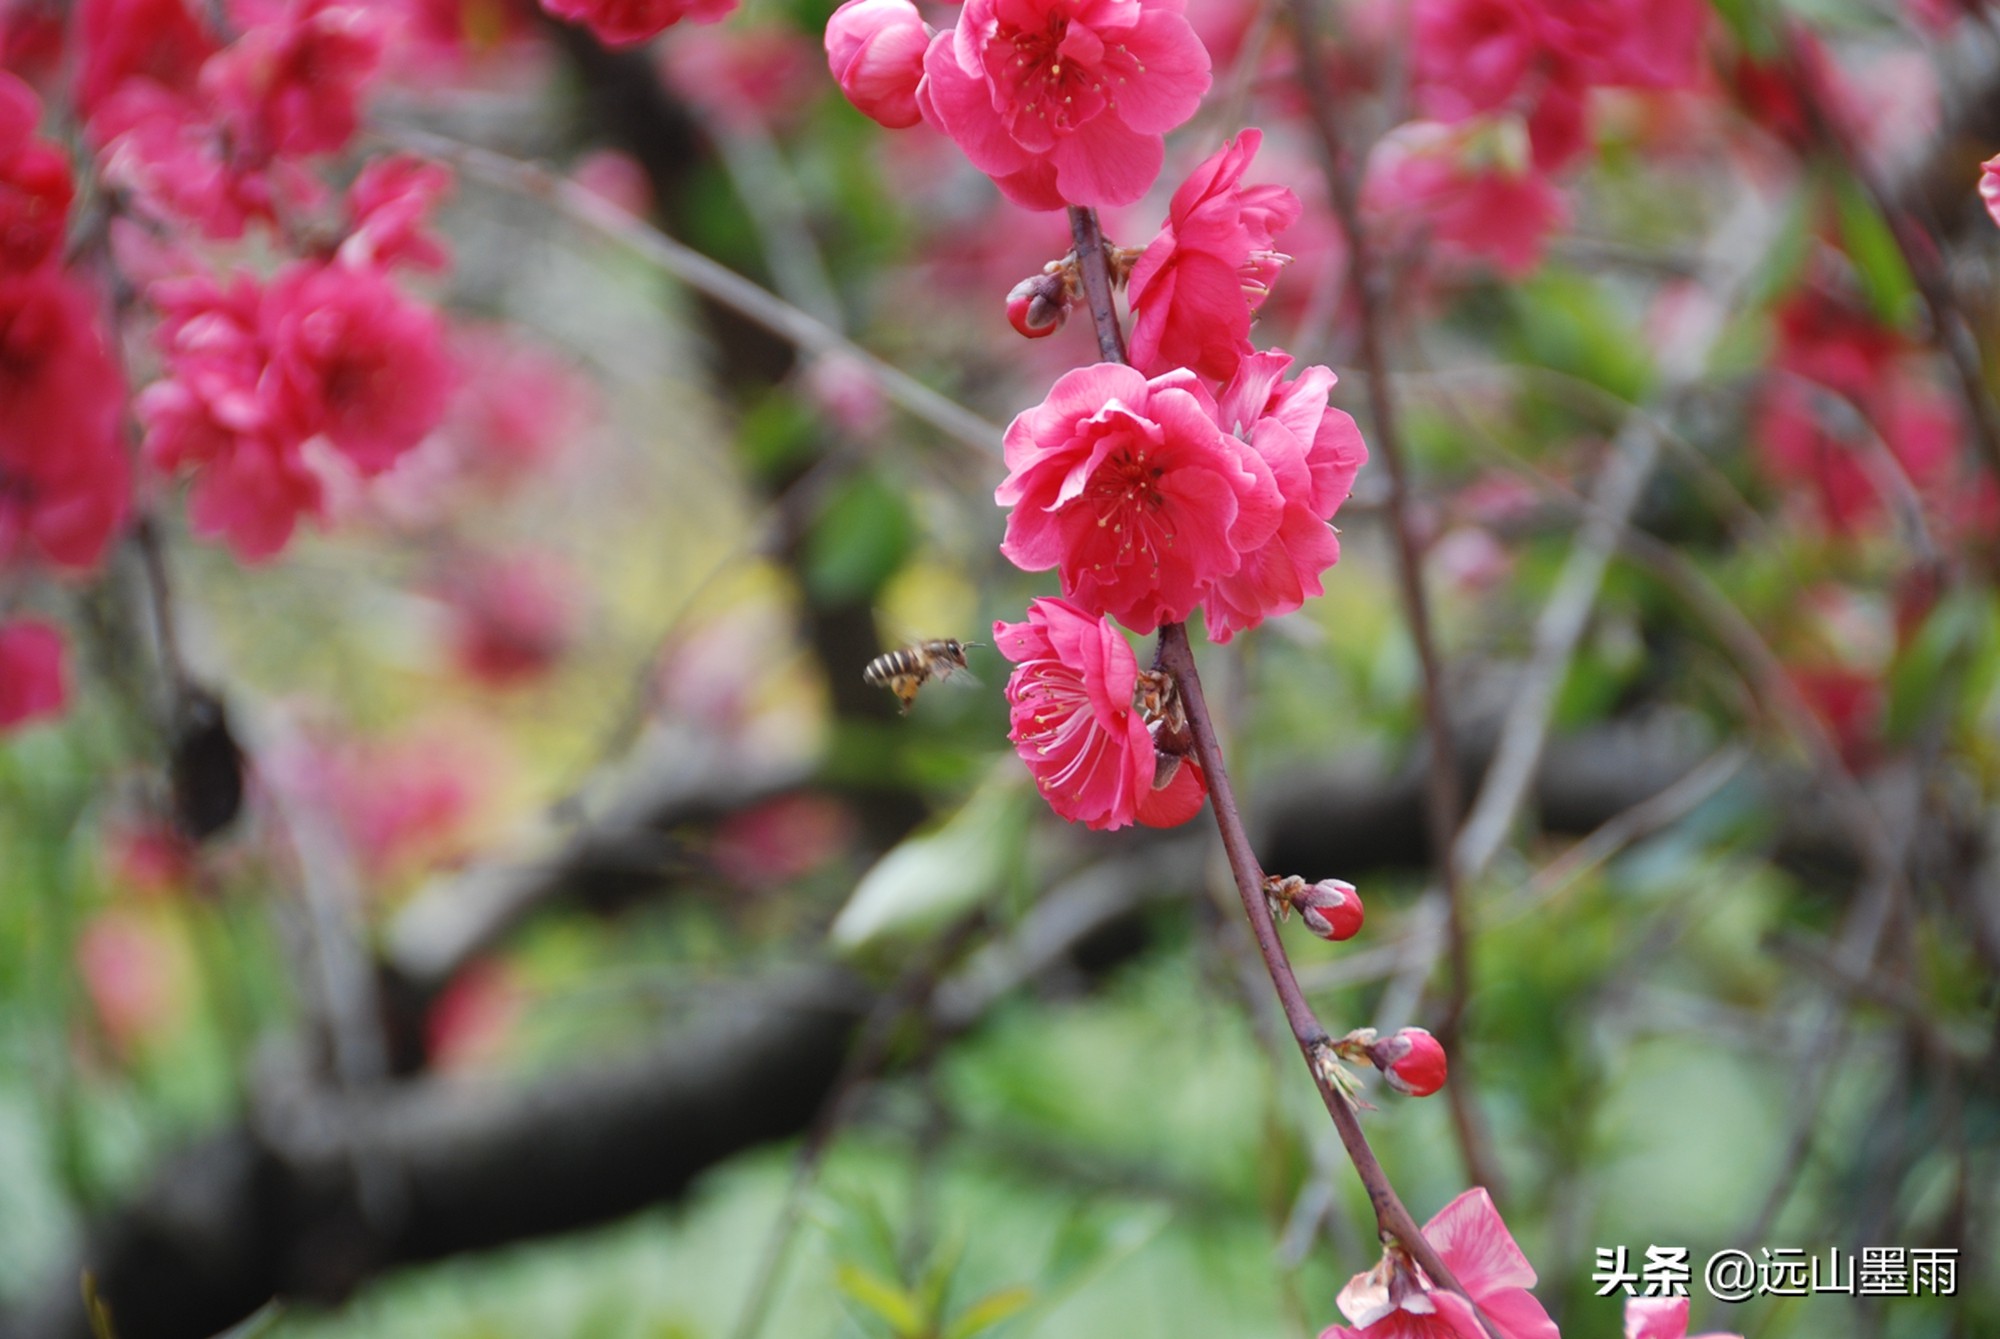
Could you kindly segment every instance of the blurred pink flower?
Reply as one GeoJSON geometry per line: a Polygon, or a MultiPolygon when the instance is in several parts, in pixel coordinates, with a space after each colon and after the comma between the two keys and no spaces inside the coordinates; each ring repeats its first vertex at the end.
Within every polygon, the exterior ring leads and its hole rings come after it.
{"type": "MultiPolygon", "coordinates": [[[[1503,1339],[1560,1339],[1555,1324],[1528,1290],[1536,1281],[1536,1273],[1518,1247],[1483,1187],[1460,1194],[1425,1225],[1421,1232],[1503,1339]]],[[[1319,1339],[1488,1339],[1472,1306],[1460,1295],[1438,1287],[1409,1259],[1393,1248],[1375,1270],[1356,1276],[1340,1291],[1338,1305],[1353,1327],[1334,1325],[1323,1331],[1319,1339]]]]}
{"type": "Polygon", "coordinates": [[[698,22],[717,22],[735,10],[739,0],[542,0],[544,10],[558,19],[588,27],[601,43],[611,47],[628,46],[644,41],[686,18],[698,22]]]}
{"type": "Polygon", "coordinates": [[[1568,225],[1569,211],[1564,193],[1523,154],[1508,151],[1508,121],[1448,125],[1410,121],[1380,140],[1370,157],[1362,206],[1375,225],[1390,235],[1425,236],[1442,255],[1456,261],[1485,260],[1507,278],[1519,278],[1538,266],[1546,236],[1568,225]]]}
{"type": "Polygon", "coordinates": [[[849,847],[858,829],[850,807],[827,796],[802,793],[783,796],[731,815],[717,828],[710,857],[723,876],[745,888],[764,889],[805,876],[833,860],[849,847]]]}
{"type": "Polygon", "coordinates": [[[919,104],[925,119],[952,138],[977,168],[990,176],[1009,199],[1028,209],[1126,204],[1140,199],[1158,176],[1163,160],[1163,135],[1190,118],[1210,86],[1209,57],[1173,0],[966,0],[954,31],[938,33],[928,49],[919,104]]]}
{"type": "Polygon", "coordinates": [[[819,55],[809,38],[790,22],[736,23],[721,27],[686,31],[659,48],[659,66],[665,78],[681,95],[728,126],[784,124],[823,87],[818,75],[819,55]]]}
{"type": "Polygon", "coordinates": [[[652,206],[651,184],[642,165],[630,155],[616,149],[594,149],[575,162],[569,174],[574,183],[618,207],[634,217],[643,218],[650,213],[652,206]]]}
{"type": "Polygon", "coordinates": [[[452,188],[452,173],[445,166],[406,154],[392,154],[369,160],[351,186],[348,197],[352,226],[338,253],[343,264],[359,268],[403,263],[430,270],[444,269],[450,257],[443,242],[428,230],[431,213],[452,188]]]}
{"type": "Polygon", "coordinates": [[[1167,222],[1133,265],[1128,291],[1133,314],[1129,361],[1150,376],[1185,367],[1216,381],[1228,380],[1242,357],[1252,351],[1249,336],[1253,312],[1262,304],[1286,259],[1273,250],[1276,235],[1298,218],[1302,205],[1290,189],[1272,184],[1245,188],[1241,181],[1262,142],[1262,131],[1251,127],[1203,162],[1173,194],[1167,222]]]}
{"type": "Polygon", "coordinates": [[[220,46],[184,0],[81,0],[78,17],[82,57],[77,102],[87,119],[102,102],[129,80],[143,79],[173,93],[192,93],[202,65],[220,46]]]}
{"type": "Polygon", "coordinates": [[[186,1009],[185,977],[174,946],[151,918],[112,909],[91,916],[78,935],[75,952],[79,975],[108,1040],[119,1055],[128,1055],[156,1037],[177,1027],[186,1009]]]}
{"type": "Polygon", "coordinates": [[[522,552],[499,557],[462,559],[441,584],[440,593],[451,611],[450,638],[456,666],[470,678],[496,688],[513,687],[545,676],[560,660],[575,639],[582,594],[570,573],[549,554],[522,552]]]}
{"type": "Polygon", "coordinates": [[[0,68],[0,272],[33,270],[54,254],[62,236],[73,191],[67,157],[58,145],[35,137],[40,111],[39,100],[24,81],[0,68]]]}
{"type": "Polygon", "coordinates": [[[203,65],[199,78],[200,95],[223,112],[234,138],[230,152],[257,161],[271,157],[322,154],[344,149],[358,127],[362,92],[378,70],[388,36],[388,16],[381,7],[347,0],[265,0],[237,7],[242,33],[203,65]]]}
{"type": "Polygon", "coordinates": [[[425,1024],[425,1055],[432,1070],[445,1073],[471,1070],[490,1063],[503,1051],[508,1038],[526,1012],[531,999],[514,972],[503,961],[483,959],[460,971],[431,1005],[425,1024]]]}
{"type": "Polygon", "coordinates": [[[63,639],[57,627],[40,619],[20,619],[0,624],[0,733],[34,721],[59,716],[66,708],[69,695],[63,639]]]}
{"type": "Polygon", "coordinates": [[[1089,610],[1108,612],[1135,631],[1148,633],[1164,622],[1181,621],[1280,527],[1285,505],[1270,466],[1255,448],[1218,428],[1216,401],[1192,373],[1181,371],[1149,381],[1131,367],[1107,363],[1073,371],[1057,381],[1044,403],[1017,416],[1004,435],[1008,475],[994,495],[1010,511],[1002,553],[1026,571],[1058,569],[1064,594],[1089,610]]]}
{"type": "Polygon", "coordinates": [[[21,274],[0,270],[0,480],[0,565],[33,555],[72,569],[94,567],[125,520],[130,501],[130,467],[118,430],[126,392],[97,320],[99,306],[90,290],[51,260],[21,274]]]}

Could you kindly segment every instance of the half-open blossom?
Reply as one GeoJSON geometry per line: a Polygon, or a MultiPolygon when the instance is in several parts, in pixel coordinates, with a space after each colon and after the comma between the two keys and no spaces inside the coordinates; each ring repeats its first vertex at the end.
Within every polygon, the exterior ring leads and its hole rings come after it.
{"type": "Polygon", "coordinates": [[[71,568],[93,567],[126,515],[130,498],[130,470],[117,430],[125,390],[96,319],[98,306],[89,290],[58,265],[49,262],[23,274],[0,271],[0,564],[31,554],[71,568]]]}
{"type": "Polygon", "coordinates": [[[1252,351],[1249,336],[1252,315],[1267,295],[1284,259],[1273,250],[1275,236],[1299,217],[1302,205],[1290,189],[1275,185],[1243,187],[1242,180],[1262,141],[1261,131],[1252,127],[1200,164],[1171,198],[1168,221],[1135,263],[1127,288],[1134,316],[1129,360],[1150,375],[1184,366],[1217,381],[1227,380],[1242,357],[1252,351]]]}
{"type": "Polygon", "coordinates": [[[1044,403],[1017,416],[1004,435],[1005,458],[1011,472],[996,491],[997,502],[1012,508],[1001,552],[1026,571],[1058,569],[1064,593],[1086,609],[1109,613],[1134,631],[1149,632],[1164,622],[1181,621],[1278,529],[1285,506],[1271,468],[1255,448],[1218,428],[1216,402],[1193,374],[1182,370],[1150,381],[1132,367],[1106,363],[1072,371],[1058,380],[1044,403]]]}
{"type": "Polygon", "coordinates": [[[0,624],[0,732],[37,720],[60,715],[68,704],[68,689],[64,645],[59,629],[41,619],[26,618],[0,624]]]}
{"type": "Polygon", "coordinates": [[[1030,602],[1025,622],[994,624],[994,646],[1017,666],[1005,688],[1011,711],[1010,737],[1052,808],[1063,817],[1099,830],[1125,827],[1137,821],[1164,827],[1186,820],[1198,809],[1205,786],[1198,770],[1188,763],[1173,771],[1159,798],[1153,789],[1158,769],[1152,736],[1133,699],[1139,681],[1136,659],[1116,626],[1068,601],[1044,598],[1030,602]]]}
{"type": "Polygon", "coordinates": [[[1437,1286],[1403,1253],[1392,1246],[1376,1269],[1353,1278],[1340,1292],[1337,1305],[1353,1327],[1336,1325],[1322,1332],[1320,1339],[1488,1339],[1478,1317],[1482,1313],[1503,1339],[1559,1339],[1557,1327],[1528,1290],[1536,1281],[1536,1273],[1518,1247],[1483,1187],[1460,1194],[1425,1225],[1421,1233],[1477,1304],[1478,1312],[1461,1296],[1437,1286]]]}
{"type": "Polygon", "coordinates": [[[1442,1088],[1447,1078],[1448,1069],[1446,1052],[1430,1032],[1420,1027],[1407,1027],[1368,1047],[1368,1055],[1391,1087],[1408,1096],[1421,1097],[1430,1095],[1442,1088]]]}
{"type": "Polygon", "coordinates": [[[1347,497],[1368,453],[1352,417],[1327,402],[1336,378],[1329,368],[1311,365],[1289,382],[1282,379],[1293,360],[1280,350],[1272,350],[1245,357],[1220,397],[1216,420],[1231,439],[1246,442],[1272,474],[1283,500],[1279,524],[1264,542],[1243,546],[1238,569],[1218,576],[1201,604],[1210,637],[1219,644],[1271,617],[1289,613],[1323,591],[1321,573],[1339,559],[1340,548],[1330,521],[1347,497]]]}
{"type": "Polygon", "coordinates": [[[587,27],[605,46],[620,47],[642,42],[680,21],[716,22],[735,10],[739,0],[542,0],[543,9],[554,17],[587,27]]]}
{"type": "MultiPolygon", "coordinates": [[[[1686,1333],[1691,1300],[1685,1297],[1628,1297],[1625,1306],[1624,1329],[1625,1339],[1689,1339],[1686,1333]]],[[[1740,1335],[1712,1332],[1692,1339],[1743,1339],[1740,1335]]]]}
{"type": "Polygon", "coordinates": [[[919,105],[925,119],[952,138],[977,168],[992,177],[1009,200],[1029,209],[1128,204],[1140,198],[1157,178],[1163,162],[1163,135],[1191,117],[1211,83],[1209,56],[1174,0],[966,0],[954,31],[938,33],[926,53],[919,105]]]}
{"type": "Polygon", "coordinates": [[[915,125],[921,118],[916,94],[924,75],[924,56],[934,34],[910,0],[847,0],[829,19],[824,38],[828,66],[850,103],[872,119],[888,128],[904,128],[915,125]]]}

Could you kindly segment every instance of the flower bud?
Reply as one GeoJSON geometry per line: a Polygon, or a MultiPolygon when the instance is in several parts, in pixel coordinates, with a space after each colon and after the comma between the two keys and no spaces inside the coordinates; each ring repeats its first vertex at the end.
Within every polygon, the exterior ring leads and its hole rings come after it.
{"type": "Polygon", "coordinates": [[[1330,941],[1344,941],[1356,935],[1363,926],[1364,908],[1356,890],[1350,883],[1336,879],[1327,879],[1309,886],[1302,883],[1288,890],[1291,904],[1301,915],[1302,921],[1311,932],[1330,941]]]}
{"type": "Polygon", "coordinates": [[[887,128],[908,128],[922,119],[917,104],[917,88],[923,78],[923,58],[932,33],[910,0],[848,0],[829,18],[824,40],[830,69],[848,100],[863,113],[887,128]]]}
{"type": "Polygon", "coordinates": [[[1383,1074],[1386,1082],[1400,1092],[1413,1097],[1428,1096],[1442,1087],[1447,1079],[1447,1059],[1443,1048],[1426,1029],[1415,1027],[1408,1027],[1367,1048],[1369,1058],[1383,1074]]]}
{"type": "Polygon", "coordinates": [[[1067,319],[1071,304],[1065,277],[1059,270],[1035,275],[1021,281],[1010,292],[1007,299],[1008,320],[1020,334],[1031,339],[1044,337],[1061,328],[1067,319]]]}

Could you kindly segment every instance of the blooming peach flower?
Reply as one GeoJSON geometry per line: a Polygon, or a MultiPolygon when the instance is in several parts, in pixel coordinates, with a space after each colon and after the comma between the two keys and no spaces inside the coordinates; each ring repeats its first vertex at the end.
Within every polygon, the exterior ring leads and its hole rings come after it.
{"type": "MultiPolygon", "coordinates": [[[[1690,1302],[1687,1297],[1628,1297],[1625,1309],[1625,1339],[1688,1339],[1686,1332],[1690,1302]]],[[[1713,1332],[1692,1339],[1742,1339],[1741,1335],[1713,1332]]]]}
{"type": "Polygon", "coordinates": [[[1327,397],[1337,378],[1324,366],[1307,367],[1291,382],[1282,380],[1293,359],[1276,349],[1245,357],[1221,397],[1216,416],[1226,433],[1247,442],[1271,472],[1283,501],[1280,524],[1264,543],[1242,547],[1240,567],[1217,577],[1201,604],[1211,640],[1221,643],[1269,618],[1291,612],[1324,590],[1320,574],[1339,559],[1339,541],[1329,522],[1350,493],[1355,476],[1368,455],[1353,418],[1328,404],[1327,397]]]}
{"type": "Polygon", "coordinates": [[[1217,381],[1227,380],[1241,358],[1252,351],[1249,336],[1252,313],[1261,305],[1284,260],[1271,249],[1276,235],[1299,217],[1302,205],[1290,189],[1275,184],[1245,188],[1241,181],[1262,142],[1261,130],[1250,128],[1198,166],[1172,197],[1167,223],[1139,257],[1130,275],[1128,291],[1134,316],[1129,360],[1150,376],[1184,366],[1217,381]]]}
{"type": "Polygon", "coordinates": [[[1252,446],[1218,430],[1216,402],[1192,373],[1181,371],[1149,381],[1132,367],[1106,363],[1072,371],[1058,380],[1043,404],[1016,417],[1004,436],[1005,459],[1011,471],[994,495],[1001,505],[1012,507],[1001,552],[1027,571],[1058,568],[1064,593],[1087,609],[1106,611],[1137,632],[1149,632],[1164,622],[1181,621],[1279,527],[1285,505],[1269,465],[1252,446]]]}
{"type": "Polygon", "coordinates": [[[925,119],[955,140],[976,168],[990,175],[1009,200],[1029,209],[1128,204],[1140,198],[1156,179],[1163,163],[1163,135],[1191,117],[1210,85],[1209,56],[1174,0],[966,0],[954,31],[938,33],[926,53],[919,106],[925,119]]]}
{"type": "MultiPolygon", "coordinates": [[[[1503,1339],[1559,1339],[1557,1328],[1528,1289],[1537,1281],[1535,1272],[1514,1241],[1484,1188],[1475,1188],[1458,1196],[1426,1224],[1421,1232],[1503,1339]]],[[[1354,1277],[1339,1295],[1338,1304],[1354,1328],[1336,1325],[1324,1330],[1319,1339],[1487,1339],[1474,1308],[1457,1294],[1438,1287],[1408,1258],[1393,1250],[1375,1270],[1354,1277]]]]}
{"type": "Polygon", "coordinates": [[[40,619],[22,619],[0,625],[0,732],[40,719],[58,716],[67,708],[68,692],[64,645],[58,628],[40,619]]]}
{"type": "Polygon", "coordinates": [[[698,22],[717,22],[735,10],[739,0],[542,0],[543,8],[553,17],[588,27],[601,43],[612,47],[627,46],[642,42],[686,18],[698,22]]]}
{"type": "Polygon", "coordinates": [[[850,104],[887,128],[908,128],[921,120],[916,90],[924,77],[924,56],[934,34],[910,0],[846,0],[829,19],[824,38],[828,65],[850,104]]]}
{"type": "Polygon", "coordinates": [[[1156,753],[1147,725],[1133,705],[1138,666],[1129,645],[1108,619],[1093,616],[1069,601],[1043,598],[1030,602],[1024,623],[994,623],[995,648],[1017,665],[1005,689],[1011,709],[1010,736],[1041,792],[1060,816],[1098,830],[1117,829],[1137,821],[1160,827],[1184,821],[1199,808],[1204,782],[1198,770],[1185,763],[1169,779],[1163,796],[1155,797],[1156,753]]]}

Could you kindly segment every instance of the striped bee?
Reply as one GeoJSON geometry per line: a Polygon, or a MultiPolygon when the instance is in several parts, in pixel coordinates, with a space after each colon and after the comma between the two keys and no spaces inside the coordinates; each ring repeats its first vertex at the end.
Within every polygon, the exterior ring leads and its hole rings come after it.
{"type": "Polygon", "coordinates": [[[863,678],[866,683],[891,690],[900,702],[902,713],[907,714],[923,684],[933,679],[943,680],[968,669],[966,654],[968,648],[984,644],[951,639],[927,641],[888,652],[875,658],[864,669],[863,678]]]}

